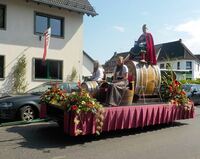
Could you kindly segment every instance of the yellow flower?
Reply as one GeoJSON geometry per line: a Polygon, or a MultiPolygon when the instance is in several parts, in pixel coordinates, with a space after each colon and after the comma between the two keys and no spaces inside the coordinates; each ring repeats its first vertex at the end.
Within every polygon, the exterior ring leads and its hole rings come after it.
{"type": "Polygon", "coordinates": [[[74,120],[75,125],[78,125],[80,122],[76,117],[74,120]]]}
{"type": "Polygon", "coordinates": [[[87,92],[86,94],[86,97],[89,98],[90,98],[90,96],[87,92]]]}
{"type": "Polygon", "coordinates": [[[90,102],[92,103],[90,104],[95,105],[95,102],[93,101],[90,102]]]}
{"type": "Polygon", "coordinates": [[[82,101],[81,104],[84,105],[87,103],[84,101],[82,101]]]}
{"type": "Polygon", "coordinates": [[[82,130],[78,129],[75,131],[75,134],[76,136],[81,134],[82,132],[82,130]]]}

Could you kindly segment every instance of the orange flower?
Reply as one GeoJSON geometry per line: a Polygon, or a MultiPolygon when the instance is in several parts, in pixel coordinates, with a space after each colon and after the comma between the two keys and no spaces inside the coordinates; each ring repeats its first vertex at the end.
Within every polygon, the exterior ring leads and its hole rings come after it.
{"type": "Polygon", "coordinates": [[[181,91],[180,94],[182,95],[186,95],[186,92],[185,91],[181,91]]]}
{"type": "Polygon", "coordinates": [[[93,104],[91,102],[87,102],[86,106],[87,105],[89,107],[93,107],[93,104]]]}

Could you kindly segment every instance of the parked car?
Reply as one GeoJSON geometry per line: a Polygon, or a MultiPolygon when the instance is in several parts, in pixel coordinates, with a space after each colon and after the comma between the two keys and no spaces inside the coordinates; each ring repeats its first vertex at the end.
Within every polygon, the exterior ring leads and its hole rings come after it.
{"type": "MultiPolygon", "coordinates": [[[[52,83],[48,82],[49,83],[45,83],[26,92],[25,94],[21,95],[7,95],[3,97],[0,98],[0,123],[2,119],[5,120],[20,120],[29,121],[35,119],[39,117],[40,106],[39,101],[40,103],[40,96],[49,88],[56,83],[52,83]]],[[[77,83],[57,83],[59,88],[65,90],[70,93],[70,92],[78,90],[78,86],[77,83]]]]}
{"type": "Polygon", "coordinates": [[[190,99],[194,102],[195,106],[196,104],[200,104],[200,85],[198,84],[185,84],[184,83],[183,88],[187,94],[188,98],[190,99]]]}

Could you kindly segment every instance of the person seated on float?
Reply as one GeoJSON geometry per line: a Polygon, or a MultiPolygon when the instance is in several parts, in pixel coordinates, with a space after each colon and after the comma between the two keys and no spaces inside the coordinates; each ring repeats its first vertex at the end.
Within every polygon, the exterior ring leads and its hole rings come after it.
{"type": "Polygon", "coordinates": [[[95,61],[94,63],[94,67],[91,79],[93,81],[99,82],[103,81],[104,75],[104,70],[102,66],[100,65],[98,61],[95,61]]]}
{"type": "Polygon", "coordinates": [[[113,82],[110,84],[109,91],[108,95],[106,99],[106,104],[112,105],[116,106],[121,104],[120,103],[124,95],[128,85],[128,68],[124,63],[124,58],[122,56],[118,56],[116,60],[116,64],[117,64],[114,70],[113,82]]]}
{"type": "Polygon", "coordinates": [[[157,64],[156,55],[154,44],[153,37],[151,33],[147,32],[147,27],[145,23],[142,27],[142,29],[143,33],[135,43],[134,47],[132,49],[131,47],[129,58],[132,60],[134,60],[139,54],[140,58],[140,62],[147,63],[152,65],[156,65],[157,64]]]}

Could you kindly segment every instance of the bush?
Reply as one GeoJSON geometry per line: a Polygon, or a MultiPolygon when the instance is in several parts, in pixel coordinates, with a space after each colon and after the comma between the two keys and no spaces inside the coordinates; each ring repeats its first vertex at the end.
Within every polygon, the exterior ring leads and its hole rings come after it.
{"type": "Polygon", "coordinates": [[[15,66],[14,65],[13,78],[14,76],[13,86],[12,90],[16,93],[18,94],[19,93],[24,93],[26,89],[27,85],[26,78],[25,79],[26,72],[26,68],[27,64],[25,55],[24,55],[20,57],[17,62],[15,66]]]}
{"type": "Polygon", "coordinates": [[[181,80],[179,81],[183,84],[188,84],[186,83],[191,84],[200,84],[200,79],[195,79],[197,80],[181,80]]]}

